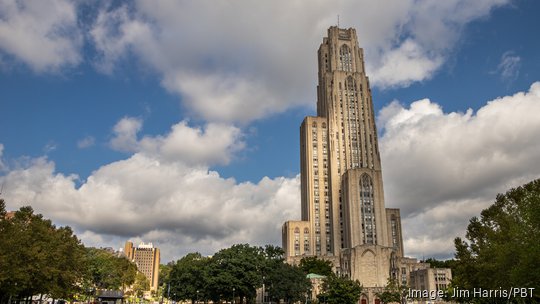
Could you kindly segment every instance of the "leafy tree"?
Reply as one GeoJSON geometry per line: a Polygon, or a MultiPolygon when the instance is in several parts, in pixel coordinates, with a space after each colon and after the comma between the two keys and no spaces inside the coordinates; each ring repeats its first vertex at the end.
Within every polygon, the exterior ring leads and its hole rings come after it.
{"type": "Polygon", "coordinates": [[[217,301],[221,298],[232,299],[232,290],[235,289],[235,295],[240,297],[242,303],[243,296],[252,302],[256,295],[256,289],[262,286],[263,274],[261,270],[264,268],[265,257],[263,248],[257,247],[253,247],[246,244],[237,244],[229,248],[221,250],[212,257],[209,269],[209,282],[211,294],[209,295],[211,300],[217,301]]]}
{"type": "MultiPolygon", "coordinates": [[[[205,258],[199,253],[189,253],[174,264],[171,268],[167,283],[170,284],[170,294],[173,300],[177,301],[182,300],[191,300],[193,304],[199,297],[204,298],[204,293],[208,284],[207,277],[209,258],[205,258]]],[[[163,290],[165,297],[169,293],[168,289],[163,290]]]]}
{"type": "Polygon", "coordinates": [[[339,277],[334,274],[330,274],[324,281],[323,286],[323,292],[318,295],[319,301],[324,301],[329,304],[353,304],[357,303],[360,297],[362,291],[362,287],[357,280],[354,281],[344,277],[339,277]]]}
{"type": "Polygon", "coordinates": [[[301,259],[299,266],[304,272],[306,275],[311,273],[325,276],[329,276],[333,273],[332,270],[332,262],[327,260],[319,259],[316,257],[306,257],[301,259]]]}
{"type": "Polygon", "coordinates": [[[376,294],[380,299],[382,303],[389,303],[396,302],[400,303],[404,295],[405,291],[404,287],[400,287],[396,280],[389,278],[387,284],[384,289],[385,290],[381,293],[376,294]]]}
{"type": "Polygon", "coordinates": [[[23,298],[38,294],[48,294],[54,298],[73,299],[76,293],[81,292],[81,283],[85,273],[84,247],[69,227],[62,227],[58,228],[52,224],[50,220],[43,219],[42,215],[34,213],[32,207],[23,207],[12,216],[7,217],[4,200],[0,200],[0,265],[0,300],[12,298],[23,298]]]}
{"type": "Polygon", "coordinates": [[[148,278],[141,272],[137,272],[134,285],[133,286],[133,291],[136,297],[140,298],[144,296],[144,292],[149,290],[150,288],[150,283],[148,278]]]}
{"type": "Polygon", "coordinates": [[[304,273],[299,267],[286,264],[284,260],[284,251],[279,247],[270,245],[266,245],[262,252],[264,259],[263,265],[261,269],[264,280],[265,287],[265,291],[268,295],[267,300],[271,300],[277,302],[280,300],[285,300],[285,302],[293,302],[303,300],[311,284],[304,273]]]}
{"type": "Polygon", "coordinates": [[[159,269],[158,286],[164,286],[168,284],[170,274],[172,269],[175,264],[174,262],[170,262],[166,264],[160,264],[159,269]]]}
{"type": "Polygon", "coordinates": [[[265,277],[265,289],[268,294],[269,299],[275,302],[279,302],[279,300],[283,300],[287,303],[292,303],[303,300],[311,285],[310,281],[299,267],[290,265],[283,262],[281,262],[274,267],[265,277]]]}
{"type": "Polygon", "coordinates": [[[494,204],[481,212],[480,218],[474,217],[470,220],[466,235],[467,241],[457,237],[455,241],[456,251],[456,261],[454,269],[452,285],[464,289],[480,288],[489,289],[509,288],[518,286],[525,288],[535,288],[535,299],[528,299],[540,301],[538,293],[540,289],[540,263],[540,210],[540,180],[535,180],[523,186],[510,190],[504,194],[499,194],[494,204]]]}
{"type": "Polygon", "coordinates": [[[455,261],[454,259],[444,260],[438,260],[433,258],[429,258],[422,262],[429,263],[431,268],[451,268],[455,267],[455,261]]]}
{"type": "Polygon", "coordinates": [[[124,257],[118,257],[106,250],[93,248],[86,248],[86,256],[88,268],[88,283],[87,285],[93,289],[120,289],[125,290],[125,288],[132,285],[135,281],[137,273],[137,266],[126,258],[124,257]]]}

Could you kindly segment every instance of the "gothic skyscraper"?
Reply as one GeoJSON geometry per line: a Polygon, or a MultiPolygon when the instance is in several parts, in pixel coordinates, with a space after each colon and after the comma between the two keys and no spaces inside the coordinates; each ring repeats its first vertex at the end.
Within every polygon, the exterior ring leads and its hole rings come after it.
{"type": "Polygon", "coordinates": [[[301,220],[284,222],[282,231],[283,245],[288,263],[298,264],[302,258],[312,256],[331,261],[336,272],[359,281],[364,286],[359,303],[380,303],[379,294],[383,292],[383,288],[391,279],[399,285],[422,289],[444,290],[451,279],[451,269],[428,269],[430,265],[404,256],[401,225],[400,209],[385,208],[382,172],[374,110],[369,82],[365,72],[363,51],[359,46],[355,29],[330,28],[318,51],[317,117],[305,117],[300,128],[301,160],[301,220]]]}
{"type": "Polygon", "coordinates": [[[283,244],[289,262],[295,263],[305,256],[318,256],[332,261],[337,270],[358,278],[366,286],[383,286],[392,272],[391,261],[403,256],[403,250],[399,209],[385,209],[381,165],[374,111],[368,77],[365,72],[363,51],[359,46],[355,29],[342,29],[331,26],[318,51],[317,117],[305,117],[300,129],[301,147],[301,221],[287,221],[283,227],[283,244]]]}

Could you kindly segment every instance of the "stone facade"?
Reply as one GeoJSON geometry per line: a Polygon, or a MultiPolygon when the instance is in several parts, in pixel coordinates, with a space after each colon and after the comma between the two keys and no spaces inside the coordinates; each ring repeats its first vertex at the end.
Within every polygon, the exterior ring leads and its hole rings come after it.
{"type": "Polygon", "coordinates": [[[336,272],[360,281],[366,292],[363,299],[372,304],[377,300],[376,292],[387,284],[389,277],[407,285],[412,271],[426,266],[404,256],[400,210],[385,207],[382,173],[374,111],[369,81],[364,68],[363,51],[359,46],[355,28],[343,29],[333,26],[328,29],[328,36],[324,38],[318,53],[317,117],[306,117],[300,127],[301,190],[301,221],[287,221],[283,226],[283,245],[288,263],[296,264],[304,256],[313,256],[332,261],[336,272]]]}

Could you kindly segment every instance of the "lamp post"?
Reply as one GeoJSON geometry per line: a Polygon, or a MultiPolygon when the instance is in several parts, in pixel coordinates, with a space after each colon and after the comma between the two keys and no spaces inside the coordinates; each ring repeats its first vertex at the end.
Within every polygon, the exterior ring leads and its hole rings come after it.
{"type": "Polygon", "coordinates": [[[196,303],[200,302],[199,301],[199,290],[196,291],[197,294],[197,298],[196,303]]]}
{"type": "Polygon", "coordinates": [[[233,296],[232,303],[234,304],[235,302],[235,288],[233,287],[232,291],[233,289],[233,296]]]}

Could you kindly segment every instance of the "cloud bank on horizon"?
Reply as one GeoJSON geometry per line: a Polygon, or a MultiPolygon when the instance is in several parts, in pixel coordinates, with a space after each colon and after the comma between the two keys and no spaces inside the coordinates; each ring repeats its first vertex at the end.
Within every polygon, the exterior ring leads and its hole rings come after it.
{"type": "MultiPolygon", "coordinates": [[[[56,222],[73,226],[87,245],[119,247],[126,239],[152,241],[162,247],[164,259],[172,259],[194,250],[209,254],[235,243],[281,244],[281,225],[286,219],[300,219],[299,177],[264,178],[260,181],[239,183],[232,178],[223,178],[212,166],[229,164],[247,145],[244,139],[245,128],[249,123],[298,106],[313,105],[316,66],[310,57],[328,26],[335,23],[335,3],[290,1],[257,3],[249,1],[225,2],[139,1],[93,7],[94,17],[82,16],[81,8],[90,4],[59,0],[46,7],[39,2],[0,1],[0,70],[24,65],[40,75],[74,69],[83,62],[89,62],[101,73],[112,75],[131,59],[155,73],[164,89],[177,95],[190,114],[205,121],[202,126],[191,125],[187,119],[172,125],[167,134],[149,136],[142,134],[144,119],[126,116],[111,127],[110,149],[127,153],[126,159],[99,167],[85,180],[55,171],[55,162],[44,157],[22,159],[14,163],[2,158],[4,147],[0,142],[0,181],[10,188],[3,196],[12,208],[28,204],[56,222]],[[95,51],[90,55],[83,52],[88,47],[95,51]]],[[[538,177],[540,170],[540,123],[533,113],[540,113],[540,85],[537,81],[528,91],[490,101],[477,111],[445,113],[440,105],[428,99],[419,100],[406,107],[397,101],[383,108],[378,115],[378,127],[384,130],[380,141],[387,206],[401,208],[405,235],[406,254],[415,256],[428,255],[447,257],[453,253],[453,238],[463,233],[469,218],[477,214],[494,200],[496,193],[538,177]]],[[[474,20],[484,17],[509,1],[387,1],[386,5],[368,6],[366,1],[345,1],[339,1],[340,19],[356,29],[366,56],[366,62],[372,85],[380,88],[403,87],[430,79],[446,61],[460,39],[461,29],[474,20]]],[[[500,72],[503,78],[513,78],[520,61],[508,53],[500,72]]],[[[94,137],[80,141],[80,149],[94,145],[94,137]]]]}

